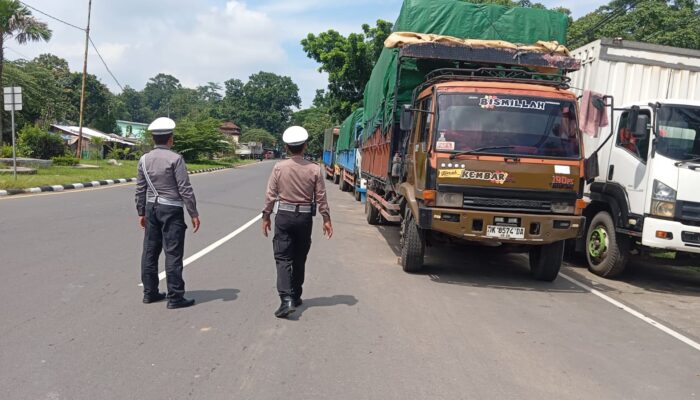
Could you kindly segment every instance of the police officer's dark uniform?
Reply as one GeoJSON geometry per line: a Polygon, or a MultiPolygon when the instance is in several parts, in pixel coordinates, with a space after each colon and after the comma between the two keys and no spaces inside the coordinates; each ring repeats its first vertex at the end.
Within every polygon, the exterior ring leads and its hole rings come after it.
{"type": "MultiPolygon", "coordinates": [[[[182,308],[194,305],[194,300],[184,298],[185,284],[182,276],[184,247],[186,226],[183,207],[186,207],[196,231],[199,226],[199,222],[195,196],[190,183],[183,157],[171,150],[169,145],[157,144],[154,149],[139,160],[136,190],[136,204],[138,213],[145,229],[141,267],[142,281],[144,288],[143,303],[150,303],[166,299],[166,294],[158,291],[159,280],[158,275],[158,260],[162,250],[165,254],[165,268],[168,291],[168,308],[182,308]]],[[[158,118],[148,127],[154,137],[166,139],[171,136],[176,124],[168,118],[158,118]]]]}
{"type": "Polygon", "coordinates": [[[282,302],[275,314],[278,318],[284,318],[295,311],[295,307],[301,305],[302,287],[304,280],[306,259],[310,249],[313,220],[312,219],[317,204],[324,221],[324,231],[328,237],[332,236],[332,228],[324,181],[321,175],[319,165],[303,159],[303,151],[308,134],[304,128],[292,127],[284,131],[283,140],[291,151],[300,150],[299,154],[292,154],[291,158],[276,164],[269,179],[266,193],[265,206],[263,212],[263,231],[266,236],[271,223],[270,218],[275,201],[278,201],[278,208],[275,220],[275,230],[273,246],[277,270],[277,289],[282,302]]]}

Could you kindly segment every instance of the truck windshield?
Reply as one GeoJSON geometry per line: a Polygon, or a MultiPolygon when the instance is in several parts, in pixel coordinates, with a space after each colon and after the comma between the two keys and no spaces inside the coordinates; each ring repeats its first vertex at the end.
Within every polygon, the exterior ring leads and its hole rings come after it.
{"type": "Polygon", "coordinates": [[[488,148],[479,153],[550,158],[580,158],[580,147],[575,104],[570,101],[532,97],[507,95],[441,94],[438,98],[438,109],[437,130],[435,136],[435,147],[436,151],[463,152],[481,148],[488,148]]]}
{"type": "Polygon", "coordinates": [[[656,146],[656,151],[660,154],[669,158],[680,161],[694,159],[700,157],[700,118],[700,108],[683,107],[673,106],[662,106],[658,112],[658,120],[659,122],[656,146]]]}

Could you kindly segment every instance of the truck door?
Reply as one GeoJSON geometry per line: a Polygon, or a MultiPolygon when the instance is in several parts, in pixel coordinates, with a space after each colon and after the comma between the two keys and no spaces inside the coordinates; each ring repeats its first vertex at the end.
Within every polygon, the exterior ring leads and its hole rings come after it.
{"type": "MultiPolygon", "coordinates": [[[[625,191],[630,213],[643,215],[645,210],[646,190],[649,173],[648,163],[650,148],[650,131],[647,127],[645,136],[634,136],[627,126],[630,112],[624,111],[621,115],[619,120],[614,144],[611,151],[607,170],[600,172],[606,174],[607,183],[617,184],[625,191]]],[[[638,114],[647,116],[651,122],[651,111],[643,108],[638,114]]]]}
{"type": "Polygon", "coordinates": [[[417,118],[411,140],[412,145],[411,149],[413,162],[413,175],[415,178],[415,187],[420,191],[425,190],[426,176],[426,164],[428,160],[429,142],[429,133],[432,120],[432,97],[427,97],[419,102],[418,108],[423,112],[416,112],[417,118]]]}

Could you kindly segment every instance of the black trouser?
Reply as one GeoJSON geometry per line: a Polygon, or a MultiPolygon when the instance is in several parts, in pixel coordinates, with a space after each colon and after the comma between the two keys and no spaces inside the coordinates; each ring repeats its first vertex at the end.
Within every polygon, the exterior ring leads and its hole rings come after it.
{"type": "Polygon", "coordinates": [[[177,300],[183,298],[185,291],[185,284],[182,276],[184,247],[186,226],[184,219],[184,211],[182,207],[170,206],[161,204],[147,203],[146,210],[146,223],[141,266],[142,281],[145,295],[154,295],[158,293],[159,280],[158,275],[158,262],[161,251],[165,252],[165,267],[168,291],[167,295],[170,300],[177,300]]]}
{"type": "Polygon", "coordinates": [[[275,233],[273,241],[273,247],[277,270],[277,289],[281,298],[289,297],[300,298],[302,294],[302,286],[304,282],[305,264],[311,244],[311,239],[313,220],[310,213],[303,213],[283,211],[279,211],[275,219],[275,233]]]}

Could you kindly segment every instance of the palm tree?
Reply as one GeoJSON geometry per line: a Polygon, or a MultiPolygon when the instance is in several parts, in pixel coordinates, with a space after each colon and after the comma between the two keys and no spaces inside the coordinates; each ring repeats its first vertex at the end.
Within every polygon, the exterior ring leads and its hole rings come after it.
{"type": "MultiPolygon", "coordinates": [[[[46,23],[38,20],[32,15],[31,11],[17,0],[0,0],[0,91],[3,86],[3,69],[5,44],[9,41],[14,38],[18,44],[22,45],[28,42],[49,41],[52,35],[52,31],[48,27],[46,23]]],[[[2,117],[4,117],[0,111],[0,145],[2,145],[2,134],[3,130],[2,117]]]]}

